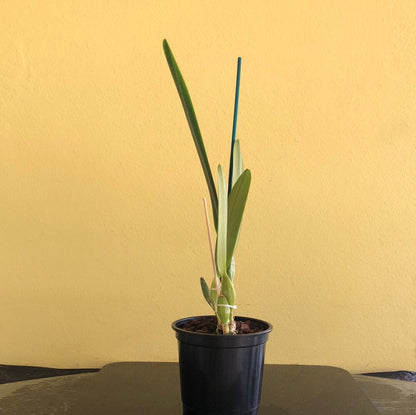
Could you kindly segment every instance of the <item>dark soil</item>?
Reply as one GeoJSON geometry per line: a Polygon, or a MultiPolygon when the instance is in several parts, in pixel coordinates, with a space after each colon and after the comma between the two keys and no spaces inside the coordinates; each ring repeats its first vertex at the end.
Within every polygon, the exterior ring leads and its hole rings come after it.
{"type": "MultiPolygon", "coordinates": [[[[215,316],[209,317],[203,317],[199,319],[194,319],[187,322],[183,324],[180,328],[187,331],[199,333],[212,334],[217,334],[216,330],[217,328],[217,320],[215,316]]],[[[247,334],[256,333],[268,329],[265,325],[259,322],[248,319],[244,319],[236,317],[235,321],[237,330],[236,334],[247,334]]]]}

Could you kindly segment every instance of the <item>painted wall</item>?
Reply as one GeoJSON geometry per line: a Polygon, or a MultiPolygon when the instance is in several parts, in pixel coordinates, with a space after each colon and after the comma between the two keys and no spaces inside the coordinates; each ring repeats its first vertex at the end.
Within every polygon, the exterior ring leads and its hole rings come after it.
{"type": "Polygon", "coordinates": [[[211,313],[200,293],[199,276],[212,277],[202,202],[207,190],[188,128],[162,50],[162,39],[167,37],[182,69],[192,95],[211,164],[228,166],[237,56],[243,57],[238,136],[242,142],[245,165],[252,170],[253,181],[237,254],[236,285],[240,314],[266,319],[275,325],[267,349],[267,362],[336,365],[354,372],[416,368],[416,4],[413,0],[307,1],[119,1],[53,1],[5,0],[0,3],[0,192],[0,279],[0,363],[94,368],[115,360],[176,361],[176,341],[169,324],[179,317],[211,313]]]}

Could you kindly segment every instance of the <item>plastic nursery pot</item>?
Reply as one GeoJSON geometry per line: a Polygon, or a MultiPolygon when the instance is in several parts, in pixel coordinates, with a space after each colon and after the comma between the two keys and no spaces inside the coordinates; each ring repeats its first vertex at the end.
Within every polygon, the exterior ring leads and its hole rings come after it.
{"type": "Polygon", "coordinates": [[[260,324],[265,328],[257,333],[230,335],[206,334],[187,331],[181,328],[186,322],[210,316],[200,316],[181,319],[172,323],[172,327],[175,331],[178,342],[181,391],[184,415],[256,415],[260,400],[264,361],[265,345],[273,325],[261,320],[236,316],[235,320],[249,320],[260,324]]]}

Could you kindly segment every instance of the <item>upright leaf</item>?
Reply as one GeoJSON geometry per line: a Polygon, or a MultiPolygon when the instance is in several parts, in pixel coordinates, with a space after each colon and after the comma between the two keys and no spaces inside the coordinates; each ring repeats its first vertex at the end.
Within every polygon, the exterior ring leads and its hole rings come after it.
{"type": "Polygon", "coordinates": [[[218,224],[217,235],[216,258],[217,268],[219,276],[222,277],[226,275],[227,263],[227,232],[228,210],[228,202],[227,193],[224,175],[220,164],[218,167],[218,224]]]}
{"type": "Polygon", "coordinates": [[[233,187],[228,200],[228,216],[227,239],[227,246],[226,250],[227,254],[227,261],[226,266],[229,267],[236,247],[240,230],[243,215],[247,199],[251,181],[251,172],[247,168],[241,175],[233,187]]]}
{"type": "Polygon", "coordinates": [[[212,206],[215,229],[217,228],[218,214],[218,202],[215,185],[208,160],[199,126],[193,106],[188,90],[182,75],[166,39],[163,42],[164,53],[179,95],[191,132],[203,170],[207,184],[210,196],[212,206]]]}

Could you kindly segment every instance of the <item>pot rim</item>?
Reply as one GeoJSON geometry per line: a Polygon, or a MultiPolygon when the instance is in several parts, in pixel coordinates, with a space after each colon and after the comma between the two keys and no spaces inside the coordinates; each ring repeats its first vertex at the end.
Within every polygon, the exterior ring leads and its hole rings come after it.
{"type": "Polygon", "coordinates": [[[201,336],[210,337],[223,337],[227,338],[234,337],[250,337],[262,335],[270,333],[273,329],[273,325],[264,320],[250,317],[242,316],[235,316],[234,318],[237,320],[249,320],[261,323],[268,327],[265,329],[257,332],[251,333],[243,333],[232,336],[223,334],[211,333],[199,333],[185,330],[177,326],[180,324],[182,324],[188,321],[203,318],[216,317],[213,315],[201,315],[199,316],[194,316],[182,318],[175,320],[171,325],[172,329],[178,333],[201,336]]]}

